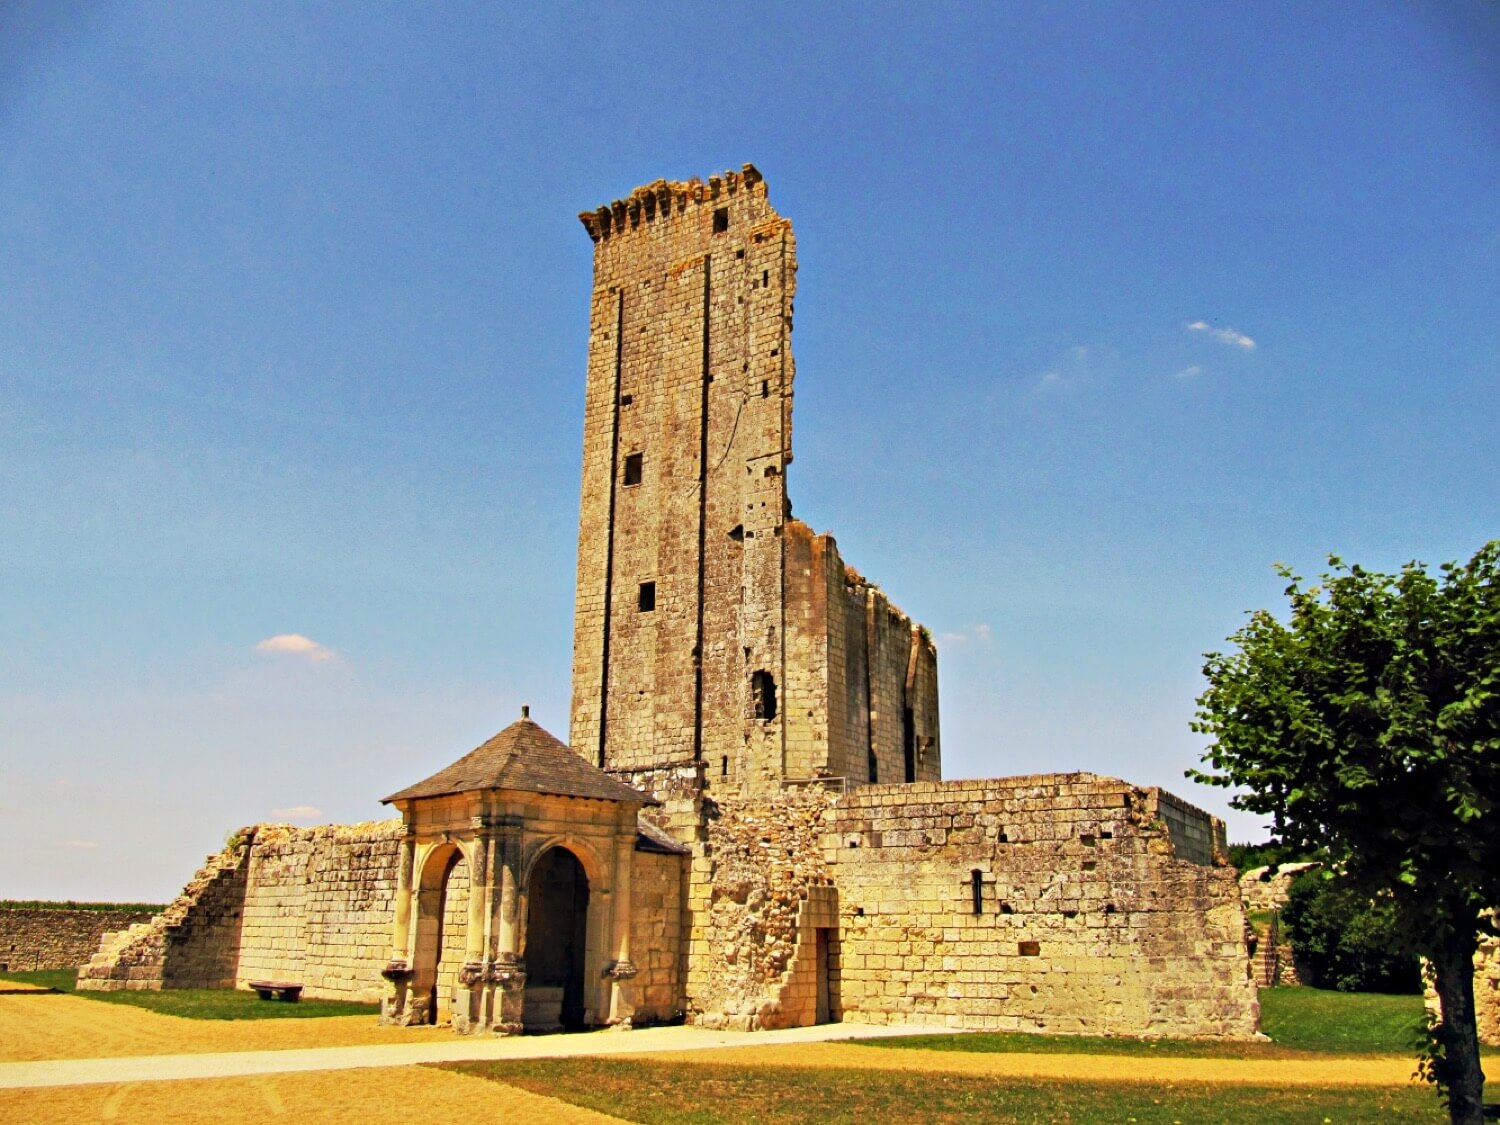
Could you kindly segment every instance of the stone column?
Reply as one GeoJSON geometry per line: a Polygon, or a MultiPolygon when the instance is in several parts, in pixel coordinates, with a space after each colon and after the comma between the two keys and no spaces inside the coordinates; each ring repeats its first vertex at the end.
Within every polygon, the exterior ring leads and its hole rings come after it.
{"type": "Polygon", "coordinates": [[[466,843],[463,849],[470,873],[469,907],[465,933],[465,960],[458,973],[458,997],[453,1016],[454,1030],[463,1035],[479,1030],[483,1025],[483,1002],[487,986],[484,960],[486,908],[490,897],[488,893],[487,834],[485,818],[476,817],[473,822],[477,835],[466,843]]]}
{"type": "Polygon", "coordinates": [[[492,919],[495,953],[488,970],[489,981],[495,987],[492,1029],[498,1034],[519,1034],[522,1029],[526,974],[524,962],[519,956],[519,867],[521,860],[521,827],[518,819],[504,818],[497,821],[494,835],[497,870],[492,881],[499,889],[492,901],[492,919]]]}
{"type": "Polygon", "coordinates": [[[390,984],[382,1000],[381,1023],[403,1024],[409,1020],[408,1007],[409,991],[413,974],[411,966],[411,910],[415,841],[413,837],[407,836],[400,841],[392,937],[392,956],[382,975],[390,984]]]}
{"type": "Polygon", "coordinates": [[[627,833],[616,835],[612,895],[612,928],[614,940],[614,958],[604,973],[611,983],[607,1024],[615,1028],[630,1029],[635,1009],[635,991],[633,981],[638,971],[631,959],[631,879],[636,831],[634,825],[635,809],[631,808],[631,824],[627,833]]]}

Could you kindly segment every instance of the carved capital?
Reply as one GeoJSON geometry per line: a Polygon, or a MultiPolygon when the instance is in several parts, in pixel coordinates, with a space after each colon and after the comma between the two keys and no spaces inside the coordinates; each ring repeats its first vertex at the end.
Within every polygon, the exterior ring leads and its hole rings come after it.
{"type": "Polygon", "coordinates": [[[403,960],[392,960],[381,972],[382,977],[395,984],[409,983],[415,974],[407,962],[403,960]]]}
{"type": "Polygon", "coordinates": [[[464,988],[471,988],[486,979],[486,967],[480,962],[467,962],[459,968],[457,976],[458,981],[464,988]]]}
{"type": "Polygon", "coordinates": [[[628,980],[634,978],[638,973],[638,969],[634,963],[626,958],[611,963],[604,971],[604,977],[613,980],[628,980]]]}

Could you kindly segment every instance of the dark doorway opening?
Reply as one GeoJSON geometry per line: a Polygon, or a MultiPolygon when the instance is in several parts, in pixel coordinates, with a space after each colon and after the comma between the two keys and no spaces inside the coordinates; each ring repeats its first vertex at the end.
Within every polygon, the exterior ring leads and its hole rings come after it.
{"type": "Polygon", "coordinates": [[[527,1022],[539,1029],[582,1028],[585,1018],[585,957],[587,942],[588,881],[582,865],[568,849],[554,846],[535,863],[529,880],[528,915],[525,954],[527,970],[527,1022]]]}

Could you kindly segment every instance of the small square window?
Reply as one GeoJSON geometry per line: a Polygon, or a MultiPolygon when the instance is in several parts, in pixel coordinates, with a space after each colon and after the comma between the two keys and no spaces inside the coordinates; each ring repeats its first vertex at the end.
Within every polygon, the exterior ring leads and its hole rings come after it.
{"type": "Polygon", "coordinates": [[[654,611],[656,604],[656,586],[654,582],[645,582],[640,584],[638,596],[638,607],[641,612],[649,612],[654,611]]]}
{"type": "Polygon", "coordinates": [[[642,481],[643,467],[643,453],[633,453],[626,456],[624,465],[623,482],[625,486],[639,485],[642,481]]]}

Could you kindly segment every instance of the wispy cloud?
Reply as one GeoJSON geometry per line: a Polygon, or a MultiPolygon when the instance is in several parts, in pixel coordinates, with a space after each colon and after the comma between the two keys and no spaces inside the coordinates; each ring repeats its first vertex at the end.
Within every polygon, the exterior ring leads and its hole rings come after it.
{"type": "Polygon", "coordinates": [[[941,634],[938,639],[941,644],[953,646],[964,645],[973,642],[981,644],[988,644],[992,637],[992,630],[990,625],[985,622],[964,627],[962,631],[952,631],[941,634]]]}
{"type": "Polygon", "coordinates": [[[324,813],[322,809],[309,805],[298,805],[289,807],[272,809],[271,813],[272,817],[279,820],[304,820],[322,817],[324,813]]]}
{"type": "Polygon", "coordinates": [[[1190,331],[1206,333],[1213,338],[1225,344],[1248,350],[1253,350],[1257,346],[1252,338],[1228,326],[1216,326],[1202,320],[1198,320],[1187,325],[1186,328],[1190,331]]]}
{"type": "Polygon", "coordinates": [[[254,647],[257,652],[273,654],[287,654],[318,662],[330,660],[336,655],[333,650],[301,634],[289,633],[269,637],[257,643],[254,647]]]}
{"type": "Polygon", "coordinates": [[[98,849],[99,845],[97,841],[85,839],[71,839],[64,842],[64,846],[71,849],[84,850],[98,849]]]}
{"type": "Polygon", "coordinates": [[[1038,376],[1034,389],[1039,393],[1054,394],[1067,392],[1088,379],[1091,372],[1091,348],[1086,345],[1078,345],[1068,349],[1045,371],[1038,376]]]}
{"type": "Polygon", "coordinates": [[[1201,372],[1201,367],[1198,365],[1191,365],[1176,372],[1173,377],[1179,380],[1188,380],[1197,377],[1201,372]]]}

